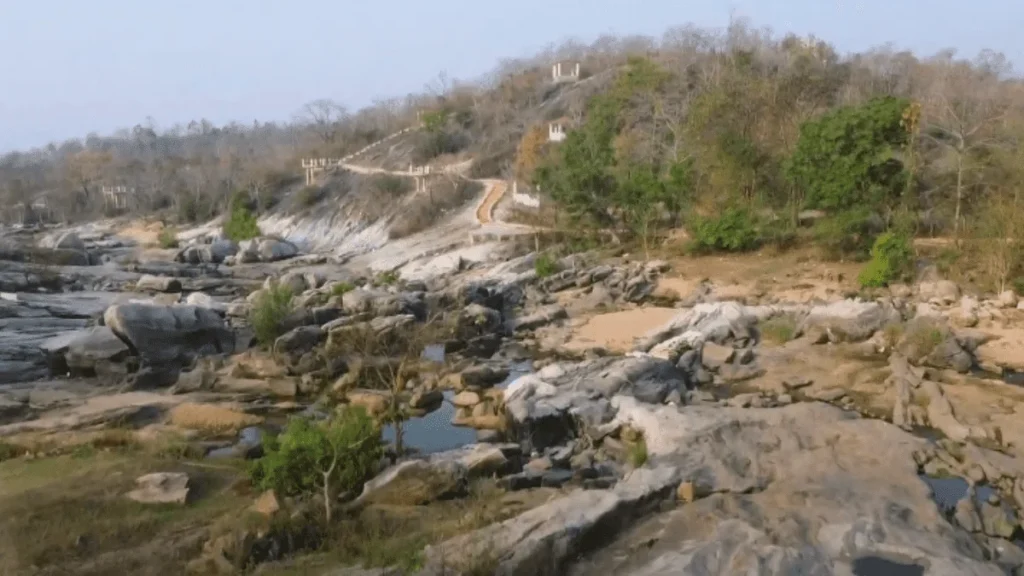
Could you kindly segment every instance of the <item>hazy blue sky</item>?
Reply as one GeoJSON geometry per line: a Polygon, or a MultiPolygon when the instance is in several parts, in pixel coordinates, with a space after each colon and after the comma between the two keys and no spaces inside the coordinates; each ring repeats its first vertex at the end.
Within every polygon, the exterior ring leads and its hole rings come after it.
{"type": "Polygon", "coordinates": [[[0,151],[43,145],[50,141],[131,126],[152,115],[161,127],[203,116],[214,122],[288,119],[304,102],[321,97],[333,98],[355,109],[380,96],[400,96],[420,89],[443,69],[452,77],[474,77],[488,71],[500,58],[522,56],[569,36],[588,41],[603,33],[660,35],[667,28],[691,22],[701,26],[725,26],[732,9],[758,26],[813,35],[835,43],[842,53],[891,42],[927,54],[950,46],[969,56],[984,48],[999,50],[1024,69],[1024,3],[1020,0],[579,0],[204,0],[0,0],[0,151]]]}

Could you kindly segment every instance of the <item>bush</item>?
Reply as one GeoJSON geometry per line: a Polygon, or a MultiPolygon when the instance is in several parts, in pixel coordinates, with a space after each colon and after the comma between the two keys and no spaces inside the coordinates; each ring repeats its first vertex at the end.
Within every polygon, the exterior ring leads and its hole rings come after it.
{"type": "Polygon", "coordinates": [[[690,248],[697,252],[713,252],[717,251],[732,252],[739,252],[752,250],[758,247],[759,241],[755,218],[749,210],[738,208],[728,208],[720,216],[713,218],[696,217],[691,225],[692,237],[690,248]]]}
{"type": "Polygon", "coordinates": [[[412,152],[412,160],[418,164],[422,164],[444,154],[455,154],[467,146],[467,138],[463,134],[442,129],[437,131],[428,131],[420,134],[412,152]]]}
{"type": "Polygon", "coordinates": [[[355,285],[350,282],[344,281],[336,284],[332,287],[331,291],[333,295],[337,296],[341,296],[355,289],[355,285]]]}
{"type": "Polygon", "coordinates": [[[325,515],[329,521],[331,515],[330,502],[340,494],[355,494],[376,471],[383,452],[380,428],[362,407],[347,407],[325,422],[315,422],[306,418],[293,418],[279,436],[264,440],[265,455],[250,466],[250,478],[255,486],[265,490],[272,489],[284,496],[301,496],[322,492],[325,500],[325,515]]]}
{"type": "Polygon", "coordinates": [[[315,186],[307,186],[298,191],[296,198],[299,207],[308,208],[313,206],[319,202],[323,195],[323,189],[315,186]]]}
{"type": "Polygon", "coordinates": [[[832,217],[821,220],[814,226],[813,235],[816,242],[821,248],[826,258],[836,260],[847,257],[859,260],[867,258],[874,239],[876,226],[873,215],[868,210],[854,210],[837,214],[832,217]]]}
{"type": "Polygon", "coordinates": [[[545,253],[539,253],[535,259],[534,264],[535,271],[538,278],[544,278],[552,275],[558,272],[557,265],[554,259],[549,255],[545,253]]]}
{"type": "Polygon", "coordinates": [[[914,261],[914,253],[908,238],[904,235],[888,232],[879,236],[870,250],[871,259],[858,276],[858,280],[863,287],[881,287],[902,279],[912,270],[914,261]]]}
{"type": "Polygon", "coordinates": [[[252,305],[249,315],[249,320],[258,342],[265,346],[271,346],[276,338],[283,334],[283,323],[285,319],[292,311],[292,292],[287,286],[279,285],[274,285],[263,290],[252,305]]]}
{"type": "Polygon", "coordinates": [[[390,174],[379,174],[372,177],[372,187],[378,192],[385,195],[394,197],[404,195],[413,189],[412,185],[413,181],[409,178],[390,174]]]}
{"type": "Polygon", "coordinates": [[[224,223],[222,229],[225,237],[236,242],[252,239],[261,235],[256,216],[246,207],[237,203],[232,209],[229,217],[224,223]]]}
{"type": "Polygon", "coordinates": [[[759,330],[762,340],[773,342],[777,344],[783,344],[793,339],[797,326],[794,318],[790,316],[785,315],[772,318],[763,322],[759,326],[759,330]]]}
{"type": "Polygon", "coordinates": [[[376,278],[374,283],[379,286],[389,286],[397,284],[400,279],[400,277],[397,271],[386,271],[380,273],[376,278]]]}
{"type": "Polygon", "coordinates": [[[161,248],[167,249],[178,248],[178,242],[174,228],[164,227],[158,235],[158,243],[161,248]]]}

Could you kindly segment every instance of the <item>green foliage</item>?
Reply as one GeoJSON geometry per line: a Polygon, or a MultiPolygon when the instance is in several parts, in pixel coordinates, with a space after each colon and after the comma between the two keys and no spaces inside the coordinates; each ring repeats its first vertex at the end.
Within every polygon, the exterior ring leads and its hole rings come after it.
{"type": "Polygon", "coordinates": [[[454,154],[468,146],[468,141],[464,134],[456,130],[440,130],[432,132],[425,132],[419,135],[412,153],[412,158],[414,162],[421,164],[445,154],[454,154]]]}
{"type": "Polygon", "coordinates": [[[790,181],[805,190],[807,207],[838,211],[867,206],[892,206],[905,186],[906,176],[902,163],[893,153],[907,141],[907,133],[901,124],[903,113],[909,105],[908,100],[886,96],[873,99],[863,105],[843,107],[832,111],[816,120],[805,122],[801,127],[796,149],[784,169],[790,181]]]}
{"type": "Polygon", "coordinates": [[[740,208],[726,208],[719,217],[695,217],[691,227],[691,249],[697,252],[739,252],[752,250],[757,248],[759,244],[759,238],[756,221],[752,213],[748,210],[740,208]]]}
{"type": "Polygon", "coordinates": [[[378,192],[384,195],[394,197],[403,195],[412,190],[412,183],[411,179],[391,174],[379,174],[373,176],[371,181],[374,189],[378,192]]]}
{"type": "Polygon", "coordinates": [[[914,262],[914,252],[909,240],[906,236],[891,232],[887,232],[878,237],[871,249],[871,259],[859,274],[858,280],[863,287],[881,287],[901,279],[912,270],[914,262]]]}
{"type": "Polygon", "coordinates": [[[848,257],[858,260],[866,259],[875,237],[874,227],[870,210],[866,208],[861,208],[842,212],[821,220],[815,224],[813,231],[814,238],[826,257],[832,259],[837,259],[848,257]]]}
{"type": "Polygon", "coordinates": [[[558,272],[557,262],[547,253],[539,253],[534,260],[534,266],[536,274],[538,278],[546,278],[558,272]]]}
{"type": "Polygon", "coordinates": [[[224,223],[222,229],[225,237],[236,242],[255,238],[261,235],[261,232],[257,222],[257,217],[250,210],[246,204],[236,195],[231,204],[230,215],[224,223]]]}
{"type": "Polygon", "coordinates": [[[316,205],[323,195],[323,189],[316,186],[307,186],[298,191],[296,199],[299,206],[307,208],[316,205]]]}
{"type": "Polygon", "coordinates": [[[640,437],[634,442],[629,445],[629,451],[628,455],[630,464],[635,468],[641,468],[647,461],[649,456],[647,446],[644,438],[640,437]]]}
{"type": "Polygon", "coordinates": [[[333,295],[337,296],[341,296],[355,289],[355,285],[350,282],[345,281],[334,284],[331,291],[333,295]]]}
{"type": "Polygon", "coordinates": [[[176,235],[175,229],[169,227],[165,227],[160,232],[158,236],[158,243],[161,248],[168,249],[177,248],[179,244],[176,235]]]}
{"type": "Polygon", "coordinates": [[[265,455],[250,466],[250,477],[254,485],[264,489],[272,489],[285,496],[309,495],[324,488],[325,478],[334,494],[357,492],[365,481],[376,472],[382,453],[382,441],[379,427],[362,407],[347,407],[325,422],[317,422],[301,417],[291,419],[283,432],[275,438],[264,439],[265,455]]]}
{"type": "Polygon", "coordinates": [[[795,320],[792,316],[782,315],[770,319],[760,323],[758,327],[761,339],[778,344],[783,344],[793,339],[797,328],[795,320]]]}
{"type": "Polygon", "coordinates": [[[283,322],[292,311],[292,292],[286,285],[273,285],[261,290],[260,294],[252,304],[249,314],[249,321],[254,331],[257,341],[264,346],[270,347],[276,338],[283,334],[283,322]]]}
{"type": "Polygon", "coordinates": [[[429,133],[437,133],[443,130],[447,122],[449,114],[448,110],[439,110],[422,113],[421,120],[425,131],[429,133]]]}
{"type": "Polygon", "coordinates": [[[384,271],[377,275],[374,283],[379,286],[389,286],[397,284],[400,280],[399,272],[391,270],[392,271],[384,271]]]}

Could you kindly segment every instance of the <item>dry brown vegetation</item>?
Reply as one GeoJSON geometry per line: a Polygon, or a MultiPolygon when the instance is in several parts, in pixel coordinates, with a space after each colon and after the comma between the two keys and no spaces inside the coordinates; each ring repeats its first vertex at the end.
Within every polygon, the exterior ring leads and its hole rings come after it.
{"type": "MultiPolygon", "coordinates": [[[[509,176],[529,172],[533,152],[516,157],[524,133],[538,136],[548,120],[564,117],[577,124],[583,119],[588,98],[606,87],[631,56],[649,57],[670,72],[680,84],[675,98],[660,103],[654,113],[629,120],[634,126],[656,125],[681,134],[696,107],[709,110],[701,98],[714,88],[733,95],[728,108],[755,122],[742,128],[763,150],[787,150],[795,144],[799,123],[837,105],[854,104],[879,95],[905,96],[921,104],[919,155],[914,162],[922,198],[922,226],[930,233],[959,231],[990,192],[1015,187],[1018,179],[992,174],[992,162],[1019,159],[1020,111],[1024,109],[1024,96],[1019,83],[1009,78],[1009,63],[1001,55],[985,52],[972,61],[956,59],[952,50],[925,57],[883,48],[842,58],[825,42],[807,43],[797,37],[774,37],[737,20],[723,33],[685,26],[669,30],[660,40],[646,37],[602,37],[588,46],[570,42],[527,59],[507,60],[480,82],[459,82],[442,75],[421,95],[381,102],[352,114],[330,99],[305,104],[292,123],[216,126],[203,119],[161,130],[152,119],[108,136],[95,135],[53,144],[45,149],[11,153],[0,158],[0,191],[13,219],[22,206],[45,195],[63,218],[90,218],[106,210],[99,190],[105,185],[128,185],[139,191],[131,212],[173,209],[181,220],[199,220],[223,211],[234,191],[245,190],[262,211],[299,179],[299,156],[341,156],[414,122],[417,110],[438,111],[441,119],[432,133],[415,135],[421,161],[431,138],[457,144],[435,147],[437,152],[468,152],[477,159],[474,177],[509,176]],[[549,84],[549,63],[558,60],[579,60],[586,79],[575,86],[549,84]],[[755,73],[740,78],[735,71],[752,67],[755,73]]],[[[773,174],[764,171],[743,185],[751,195],[777,186],[773,174]]],[[[719,134],[735,122],[724,117],[715,120],[716,129],[702,132],[702,138],[719,134]]],[[[629,153],[643,155],[653,142],[631,141],[629,153]]],[[[731,180],[720,174],[705,185],[726,185],[731,180]]],[[[675,156],[694,155],[674,140],[675,156]]],[[[700,163],[714,160],[695,156],[700,163]]]]}

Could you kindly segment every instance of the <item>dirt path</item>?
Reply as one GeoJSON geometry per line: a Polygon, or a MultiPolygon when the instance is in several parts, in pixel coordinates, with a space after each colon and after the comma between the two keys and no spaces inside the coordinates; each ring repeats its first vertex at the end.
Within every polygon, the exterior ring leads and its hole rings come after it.
{"type": "Polygon", "coordinates": [[[477,208],[476,215],[476,219],[481,225],[491,223],[494,208],[504,194],[507,187],[503,181],[493,180],[483,181],[490,188],[484,199],[477,208]]]}

